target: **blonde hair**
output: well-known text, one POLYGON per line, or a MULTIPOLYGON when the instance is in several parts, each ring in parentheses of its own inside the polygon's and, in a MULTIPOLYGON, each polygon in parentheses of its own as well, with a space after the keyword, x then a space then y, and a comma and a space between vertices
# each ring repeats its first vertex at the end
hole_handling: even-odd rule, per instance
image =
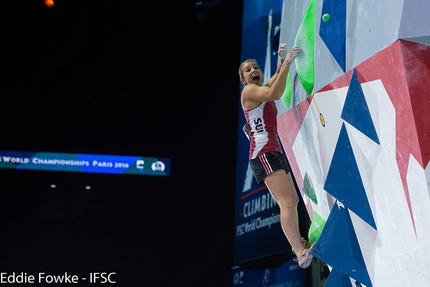
POLYGON ((242 69, 245 64, 249 62, 255 63, 259 68, 260 69, 261 69, 259 65, 255 59, 248 59, 244 61, 240 64, 239 69, 239 71, 238 71, 240 79, 244 78, 243 77, 243 73, 242 69))

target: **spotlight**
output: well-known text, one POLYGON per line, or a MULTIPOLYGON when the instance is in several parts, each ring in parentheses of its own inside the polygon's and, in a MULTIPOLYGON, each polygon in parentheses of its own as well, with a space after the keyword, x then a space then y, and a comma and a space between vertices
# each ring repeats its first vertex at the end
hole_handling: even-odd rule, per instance
POLYGON ((197 15, 197 18, 200 20, 205 20, 207 17, 207 12, 210 7, 214 7, 218 4, 219 0, 206 0, 202 1, 196 2, 195 7, 197 15))
POLYGON ((195 5, 196 12, 197 14, 197 18, 200 20, 205 20, 207 16, 207 11, 208 7, 205 3, 205 2, 200 1, 202 2, 197 2, 195 5))

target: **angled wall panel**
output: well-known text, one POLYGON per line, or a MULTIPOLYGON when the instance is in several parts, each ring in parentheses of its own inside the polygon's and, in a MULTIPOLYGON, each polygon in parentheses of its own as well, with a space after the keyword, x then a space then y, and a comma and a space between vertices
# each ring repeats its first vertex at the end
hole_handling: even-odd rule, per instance
MULTIPOLYGON (((345 72, 339 64, 339 55, 325 43, 329 37, 322 38, 317 32, 314 39, 314 94, 308 95, 297 79, 295 64, 290 70, 292 103, 278 118, 280 137, 310 217, 316 217, 319 223, 326 221, 322 233, 311 225, 312 231, 309 235, 323 237, 334 226, 328 220, 337 200, 349 211, 350 219, 369 278, 366 286, 430 286, 430 278, 423 274, 430 274, 429 244, 430 227, 426 220, 430 215, 430 75, 430 16, 430 0, 384 0, 378 1, 365 0, 361 1, 346 1, 346 15, 345 72)), ((279 41, 291 46, 310 2, 283 1, 281 32, 288 28, 288 33, 281 33, 279 41)), ((336 250, 338 242, 326 239, 317 243, 316 256, 321 253, 320 259, 329 261, 333 259, 327 250, 336 250)), ((340 271, 341 266, 332 266, 336 274, 328 283, 349 284, 343 276, 349 276, 352 282, 363 280, 347 270, 340 271)), ((327 23, 327 11, 324 7, 325 1, 319 0, 316 4, 315 32, 319 31, 322 24, 327 23)))

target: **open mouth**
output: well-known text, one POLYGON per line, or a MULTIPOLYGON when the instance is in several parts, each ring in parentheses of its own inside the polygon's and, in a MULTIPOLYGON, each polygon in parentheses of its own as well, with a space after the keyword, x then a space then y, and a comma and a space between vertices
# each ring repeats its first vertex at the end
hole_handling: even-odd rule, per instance
POLYGON ((260 79, 261 78, 257 75, 253 77, 252 80, 255 81, 259 81, 260 79))

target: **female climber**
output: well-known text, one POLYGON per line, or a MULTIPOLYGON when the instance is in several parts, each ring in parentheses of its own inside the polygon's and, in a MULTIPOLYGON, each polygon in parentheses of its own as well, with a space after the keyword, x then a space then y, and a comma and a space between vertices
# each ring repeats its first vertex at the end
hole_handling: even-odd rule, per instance
POLYGON ((306 240, 301 237, 298 225, 298 218, 297 207, 299 200, 284 153, 282 153, 277 131, 277 109, 274 101, 280 99, 283 94, 290 65, 294 59, 303 51, 299 47, 294 47, 286 54, 286 48, 281 49, 277 52, 281 57, 281 61, 276 72, 267 83, 263 84, 263 73, 256 61, 252 59, 246 60, 239 67, 240 80, 243 85, 241 96, 241 103, 247 123, 244 127, 250 141, 249 159, 251 168, 256 179, 261 184, 265 183, 267 187, 279 206, 281 226, 286 237, 292 247, 300 268, 307 268, 312 262, 312 248, 306 240))

